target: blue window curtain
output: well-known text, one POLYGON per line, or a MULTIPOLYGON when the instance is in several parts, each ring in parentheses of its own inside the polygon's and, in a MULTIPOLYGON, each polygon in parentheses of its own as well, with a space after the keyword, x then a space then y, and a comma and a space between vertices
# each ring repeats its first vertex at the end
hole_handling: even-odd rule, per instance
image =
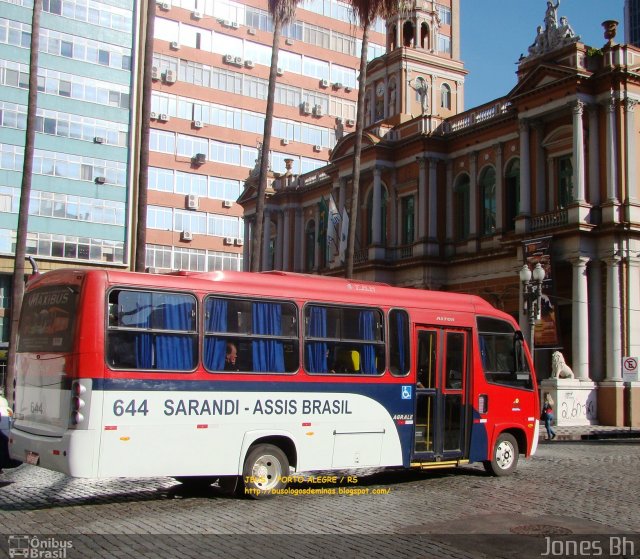
MULTIPOLYGON (((157 368, 165 370, 191 370, 194 366, 194 339, 192 335, 186 334, 160 334, 156 336, 157 368)), ((193 331, 193 314, 194 306, 193 302, 180 295, 161 294, 154 297, 154 312, 158 312, 157 320, 161 323, 153 326, 168 330, 193 331)))
MULTIPOLYGON (((151 293, 127 293, 125 297, 133 297, 135 300, 126 302, 132 306, 135 302, 135 313, 132 314, 136 321, 127 325, 148 329, 151 327, 151 293)), ((135 358, 136 368, 141 369, 150 369, 153 365, 153 342, 152 335, 148 333, 138 333, 135 338, 135 358)))
POLYGON ((398 360, 398 366, 401 373, 407 372, 406 361, 405 348, 406 350, 405 341, 405 329, 407 321, 406 314, 398 312, 397 314, 396 312, 397 326, 398 360))
MULTIPOLYGON (((206 305, 206 317, 205 333, 220 333, 228 331, 227 320, 228 301, 219 299, 208 299, 206 305)), ((226 353, 226 339, 207 335, 204 341, 204 363, 207 368, 211 370, 224 370, 226 353)))
MULTIPOLYGON (((284 363, 284 352, 282 340, 268 339, 258 339, 252 341, 253 367, 253 371, 264 372, 284 372, 285 368, 284 363)), ((281 305, 270 303, 256 303, 252 304, 252 312, 253 334, 256 335, 264 334, 269 335, 282 335, 282 330, 281 305)))
MULTIPOLYGON (((308 341, 305 346, 306 356, 306 360, 308 371, 314 373, 327 372, 327 343, 318 341, 308 341)), ((327 336, 327 313, 325 308, 312 306, 309 307, 308 324, 308 336, 321 338, 327 336)))
MULTIPOLYGON (((360 311, 359 316, 359 334, 362 340, 375 340, 375 316, 373 311, 360 311)), ((376 363, 376 358, 375 345, 371 344, 363 344, 362 359, 361 368, 363 373, 368 374, 377 374, 376 363)))

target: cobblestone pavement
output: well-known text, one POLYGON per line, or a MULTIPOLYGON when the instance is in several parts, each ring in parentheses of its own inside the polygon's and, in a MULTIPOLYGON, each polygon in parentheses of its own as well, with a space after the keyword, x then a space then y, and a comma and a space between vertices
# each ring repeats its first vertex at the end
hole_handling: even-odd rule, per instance
POLYGON ((59 555, 27 555, 31 557, 223 557, 227 558, 278 557, 387 557, 518 558, 539 557, 546 551, 552 556, 581 556, 572 550, 582 550, 582 556, 640 557, 640 439, 617 439, 594 441, 556 441, 541 444, 534 459, 521 460, 516 475, 500 478, 490 477, 476 464, 456 469, 425 472, 372 472, 348 483, 336 484, 307 483, 292 485, 292 490, 335 490, 335 494, 290 494, 262 501, 230 497, 213 488, 189 489, 169 478, 98 480, 80 480, 25 465, 0 475, 0 557, 8 556, 9 547, 31 546, 31 552, 55 552, 59 555))

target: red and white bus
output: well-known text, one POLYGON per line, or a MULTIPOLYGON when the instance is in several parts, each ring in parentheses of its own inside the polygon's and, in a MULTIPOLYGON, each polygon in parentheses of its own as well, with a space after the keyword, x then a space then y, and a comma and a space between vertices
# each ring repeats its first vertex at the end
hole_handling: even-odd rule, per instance
POLYGON ((538 395, 530 354, 514 319, 475 296, 399 288, 376 283, 276 272, 253 273, 231 272, 152 274, 97 270, 56 270, 35 277, 27 285, 20 321, 15 396, 15 421, 9 443, 13 458, 78 477, 172 476, 182 480, 243 478, 247 492, 259 497, 283 491, 290 473, 377 467, 431 468, 481 462, 496 476, 514 472, 520 455, 533 456, 538 441, 538 395), (231 347, 237 355, 234 364, 226 356, 231 347))

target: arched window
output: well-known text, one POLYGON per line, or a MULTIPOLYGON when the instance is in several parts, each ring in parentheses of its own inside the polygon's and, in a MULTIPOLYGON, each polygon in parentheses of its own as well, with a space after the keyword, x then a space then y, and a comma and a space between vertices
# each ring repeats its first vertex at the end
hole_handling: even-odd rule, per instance
POLYGON ((572 193, 573 187, 572 183, 573 179, 573 171, 571 157, 567 155, 558 158, 557 161, 558 183, 558 206, 562 209, 566 209, 573 198, 572 193))
POLYGON ((421 25, 420 41, 420 45, 422 49, 431 50, 430 38, 430 34, 429 27, 424 21, 421 25))
MULTIPOLYGON (((371 188, 368 195, 366 207, 367 215, 367 244, 370 245, 373 243, 373 188, 371 188)), ((387 192, 383 185, 381 189, 380 217, 381 239, 382 244, 386 244, 386 224, 387 192)))
POLYGON ((403 25, 403 47, 411 47, 414 39, 414 29, 412 21, 406 21, 403 25))
POLYGON ((387 51, 390 52, 396 48, 397 27, 394 25, 389 29, 388 34, 388 40, 387 51))
POLYGON ((441 89, 441 107, 447 109, 451 110, 452 95, 450 86, 447 84, 442 84, 441 89))
POLYGON ((503 227, 505 231, 515 231, 515 220, 519 212, 520 178, 520 164, 519 159, 514 159, 509 164, 505 176, 505 203, 504 222, 503 227))
POLYGON ((454 210, 455 228, 454 233, 456 241, 461 241, 467 239, 469 235, 470 223, 470 180, 468 175, 464 174, 458 178, 454 187, 454 210))
POLYGON ((305 272, 312 272, 314 268, 315 260, 315 247, 316 243, 315 236, 315 220, 310 220, 307 225, 305 232, 305 272))
POLYGON ((402 223, 402 244, 406 245, 414 242, 415 238, 415 198, 413 194, 402 198, 401 200, 402 216, 401 215, 402 223))
POLYGON ((495 233, 496 227, 496 180, 495 169, 492 167, 487 167, 481 173, 479 183, 479 197, 481 201, 481 235, 491 235, 495 233))

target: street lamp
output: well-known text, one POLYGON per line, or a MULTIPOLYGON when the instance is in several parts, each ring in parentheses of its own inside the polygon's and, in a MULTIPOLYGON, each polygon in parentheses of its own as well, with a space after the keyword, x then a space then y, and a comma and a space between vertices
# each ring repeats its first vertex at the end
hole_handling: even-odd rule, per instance
POLYGON ((529 343, 532 359, 534 358, 534 345, 535 321, 540 318, 541 307, 542 284, 545 277, 545 270, 539 262, 535 266, 532 272, 528 265, 524 264, 519 273, 520 278, 523 288, 523 296, 524 312, 528 314, 530 333, 530 339, 529 343))

